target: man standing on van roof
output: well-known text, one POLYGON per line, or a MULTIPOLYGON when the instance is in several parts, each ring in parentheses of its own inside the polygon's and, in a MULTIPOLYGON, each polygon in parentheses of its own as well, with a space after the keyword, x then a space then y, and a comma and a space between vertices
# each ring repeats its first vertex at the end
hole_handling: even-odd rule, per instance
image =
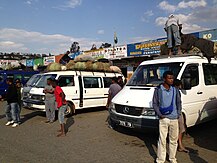
POLYGON ((43 91, 45 94, 45 106, 47 121, 46 119, 45 123, 50 123, 48 122, 53 123, 55 120, 55 107, 56 109, 55 102, 54 89, 51 84, 52 80, 53 79, 49 78, 47 80, 47 84, 44 89, 43 91))
POLYGON ((165 71, 163 75, 164 83, 158 86, 155 90, 153 98, 153 107, 159 117, 159 136, 157 153, 157 157, 156 162, 159 163, 164 163, 166 158, 166 142, 168 132, 169 134, 169 159, 171 163, 176 163, 176 154, 178 143, 177 144, 178 138, 179 127, 178 124, 178 119, 180 115, 181 109, 181 98, 179 92, 178 93, 179 90, 172 86, 173 84, 174 77, 172 72, 170 71, 165 71))
POLYGON ((180 23, 179 18, 175 16, 172 14, 170 14, 167 21, 166 20, 165 28, 164 28, 167 33, 167 44, 169 51, 169 55, 170 55, 174 54, 172 52, 174 46, 173 45, 173 41, 174 39, 174 44, 178 49, 178 54, 182 54, 180 47, 181 43, 181 41, 180 32, 182 28, 182 24, 180 23))

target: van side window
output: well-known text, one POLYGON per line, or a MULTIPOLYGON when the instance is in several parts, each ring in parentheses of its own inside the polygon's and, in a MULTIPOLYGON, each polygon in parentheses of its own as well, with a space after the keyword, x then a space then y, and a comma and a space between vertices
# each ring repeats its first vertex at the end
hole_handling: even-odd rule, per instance
POLYGON ((14 75, 12 74, 7 74, 7 78, 12 78, 14 81, 14 75))
POLYGON ((14 80, 18 79, 22 80, 22 74, 14 74, 14 80))
POLYGON ((205 86, 206 85, 213 85, 217 84, 217 64, 209 64, 205 63, 203 64, 202 64, 204 75, 205 86))
POLYGON ((4 75, 0 75, 0 83, 4 81, 4 75))
POLYGON ((186 69, 185 69, 183 74, 185 77, 185 74, 190 74, 191 82, 191 87, 197 86, 199 83, 199 77, 198 64, 191 64, 187 65, 186 69))
POLYGON ((74 86, 75 85, 74 80, 74 76, 60 76, 58 80, 58 83, 60 87, 74 86))
POLYGON ((84 82, 84 88, 102 88, 101 79, 100 77, 85 77, 83 78, 84 82))
POLYGON ((12 78, 14 80, 18 79, 22 80, 22 74, 7 74, 7 78, 12 78))
POLYGON ((104 87, 105 88, 109 88, 112 83, 111 77, 103 77, 104 87))

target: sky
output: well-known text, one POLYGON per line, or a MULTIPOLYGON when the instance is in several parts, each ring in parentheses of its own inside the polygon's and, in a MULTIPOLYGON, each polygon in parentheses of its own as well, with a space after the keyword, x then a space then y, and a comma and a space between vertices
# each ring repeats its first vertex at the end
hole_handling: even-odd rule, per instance
POLYGON ((160 38, 167 36, 163 28, 168 16, 172 13, 178 16, 183 25, 183 33, 188 33, 217 28, 217 0, 185 0, 181 1, 175 0, 95 0, 0 0, 0 52, 8 52, 35 53, 46 54, 50 53, 54 55, 62 54, 66 52, 74 41, 78 42, 81 50, 90 50, 94 43, 98 48, 102 43, 109 43, 113 44, 114 36, 115 31, 118 38, 118 45, 122 45, 160 38))

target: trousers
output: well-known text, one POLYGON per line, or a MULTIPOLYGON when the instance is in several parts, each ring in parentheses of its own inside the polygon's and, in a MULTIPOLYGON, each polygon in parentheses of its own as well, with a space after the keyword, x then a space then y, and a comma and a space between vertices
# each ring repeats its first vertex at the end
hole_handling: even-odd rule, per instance
POLYGON ((48 98, 50 99, 46 99, 45 102, 45 107, 47 120, 52 121, 56 120, 55 119, 55 115, 56 105, 55 98, 48 98))
POLYGON ((159 163, 164 163, 166 159, 166 141, 168 133, 169 135, 169 159, 171 163, 177 163, 176 156, 176 154, 178 143, 177 144, 178 138, 179 128, 178 123, 178 119, 174 119, 164 118, 159 120, 159 136, 157 153, 157 157, 156 162, 159 163))
POLYGON ((173 46, 173 39, 174 41, 174 45, 177 46, 181 45, 181 39, 179 30, 178 26, 172 24, 171 26, 167 27, 167 42, 168 48, 172 48, 173 46))
POLYGON ((8 103, 7 108, 6 106, 5 112, 7 120, 8 121, 12 121, 12 119, 14 123, 18 123, 19 117, 19 107, 17 102, 12 102, 14 103, 8 103))

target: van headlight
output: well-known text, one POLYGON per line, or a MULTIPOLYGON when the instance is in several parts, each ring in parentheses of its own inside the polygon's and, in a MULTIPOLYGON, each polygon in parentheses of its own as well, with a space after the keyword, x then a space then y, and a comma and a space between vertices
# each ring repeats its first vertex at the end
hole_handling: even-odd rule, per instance
POLYGON ((143 108, 142 113, 140 114, 147 116, 155 116, 156 114, 154 110, 155 109, 147 108, 143 108))
POLYGON ((27 93, 27 97, 30 98, 32 97, 30 93, 27 93))
POLYGON ((42 100, 44 101, 45 100, 45 96, 42 96, 41 99, 42 100))
POLYGON ((111 111, 115 111, 115 105, 112 101, 109 106, 109 108, 111 111))

